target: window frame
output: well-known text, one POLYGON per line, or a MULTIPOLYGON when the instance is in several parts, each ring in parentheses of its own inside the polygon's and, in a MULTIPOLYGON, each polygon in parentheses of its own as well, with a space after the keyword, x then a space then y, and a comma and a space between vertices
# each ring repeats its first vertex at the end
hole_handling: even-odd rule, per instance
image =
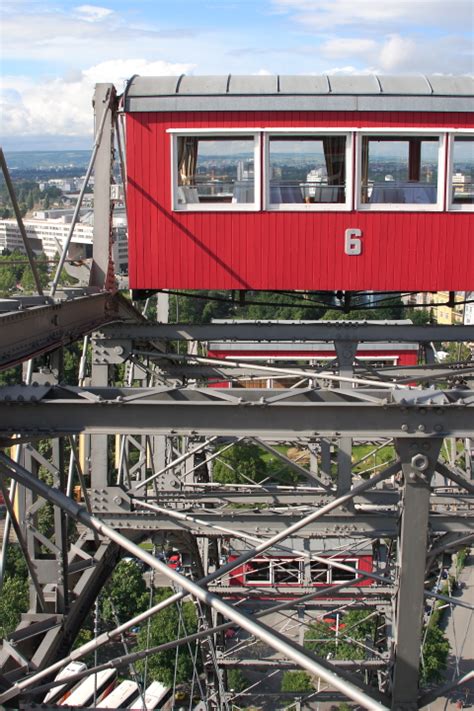
POLYGON ((422 129, 410 127, 395 129, 379 128, 370 129, 362 128, 356 131, 356 155, 354 176, 355 184, 355 210, 362 212, 442 212, 445 208, 446 158, 448 129, 444 128, 430 129, 422 129), (411 137, 422 138, 438 138, 438 169, 436 199, 436 203, 362 203, 362 161, 363 139, 378 136, 394 139, 406 140, 411 137))
POLYGON ((207 129, 166 129, 170 135, 171 175, 171 183, 172 211, 181 213, 192 212, 259 212, 261 208, 261 128, 231 128, 227 129, 219 128, 207 129), (177 167, 178 145, 178 138, 184 136, 203 138, 217 136, 224 138, 228 136, 229 140, 243 138, 253 138, 254 176, 254 201, 250 203, 191 203, 183 204, 178 202, 178 174, 177 167))
POLYGON ((354 169, 353 152, 354 130, 329 127, 312 127, 291 128, 285 127, 275 127, 263 129, 264 140, 263 151, 263 205, 262 210, 268 212, 347 212, 353 210, 353 183, 354 169), (295 140, 299 137, 308 137, 341 136, 346 138, 345 157, 345 203, 270 203, 270 138, 279 136, 294 136, 295 140))
MULTIPOLYGON (((347 565, 353 562, 355 563, 354 572, 355 570, 355 577, 348 579, 350 578, 339 579, 335 581, 333 579, 333 571, 336 569, 332 566, 330 566, 329 580, 329 584, 336 585, 342 583, 348 583, 352 582, 356 583, 360 578, 359 558, 355 557, 356 558, 343 558, 345 559, 334 558, 335 561, 347 565)), ((348 572, 338 568, 336 570, 342 574, 348 574, 348 572)))
MULTIPOLYGON (((456 137, 470 137, 474 142, 474 129, 459 129, 448 132, 448 150, 446 184, 446 211, 451 212, 474 212, 474 204, 459 205, 453 204, 452 193, 452 181, 454 174, 454 142, 456 137)), ((474 183, 472 183, 473 188, 474 190, 474 183)))

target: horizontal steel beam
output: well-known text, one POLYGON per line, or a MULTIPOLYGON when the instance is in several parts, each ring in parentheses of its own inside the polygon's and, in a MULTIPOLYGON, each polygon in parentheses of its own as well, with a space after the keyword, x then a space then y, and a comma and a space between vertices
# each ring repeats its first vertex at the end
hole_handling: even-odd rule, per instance
POLYGON ((285 341, 289 342, 306 341, 329 341, 338 340, 378 342, 474 341, 474 325, 447 326, 443 325, 426 325, 394 324, 389 321, 375 323, 371 322, 359 323, 349 321, 325 322, 276 322, 254 321, 237 323, 217 323, 201 325, 183 324, 146 324, 127 327, 116 324, 100 330, 100 334, 108 338, 121 338, 145 341, 162 339, 192 341, 214 341, 218 340, 237 341, 241 340, 262 341, 285 341))
POLYGON ((124 297, 104 292, 100 292, 39 306, 34 306, 24 310, 0 314, 0 369, 7 368, 38 355, 71 343, 104 324, 119 320, 139 320, 141 317, 124 297))
POLYGON ((15 434, 34 437, 81 433, 100 434, 128 434, 209 436, 255 436, 270 440, 340 436, 372 439, 376 437, 414 438, 471 437, 474 432, 474 392, 467 390, 443 391, 414 389, 387 391, 361 389, 348 391, 328 390, 273 390, 166 388, 142 389, 136 388, 66 388, 59 386, 7 386, 0 389, 0 438, 5 443, 15 434))
MULTIPOLYGON (((388 587, 371 586, 362 588, 353 586, 343 589, 334 595, 329 590, 326 598, 317 598, 313 600, 304 602, 305 609, 313 607, 333 608, 339 605, 341 600, 350 599, 351 607, 360 607, 384 604, 394 595, 394 588, 388 587)), ((283 597, 287 596, 295 598, 295 606, 300 604, 296 598, 311 594, 315 590, 314 586, 303 585, 293 586, 274 586, 266 585, 261 587, 237 586, 210 584, 207 589, 225 596, 250 596, 252 605, 256 602, 256 597, 260 598, 263 603, 271 602, 271 596, 283 597)))
MULTIPOLYGON (((226 535, 210 527, 219 525, 234 528, 239 531, 260 535, 271 535, 281 532, 301 519, 302 512, 296 512, 290 507, 286 513, 277 513, 270 511, 250 511, 241 509, 219 513, 196 512, 203 523, 191 523, 155 515, 136 512, 116 513, 107 513, 107 504, 103 503, 103 509, 93 509, 109 525, 122 530, 155 531, 188 531, 197 536, 220 537, 226 535)), ((350 536, 371 538, 396 537, 399 532, 399 518, 397 513, 388 513, 372 514, 358 511, 354 514, 327 514, 321 519, 305 525, 303 537, 350 536)), ((430 530, 434 533, 454 532, 467 533, 474 530, 474 517, 471 515, 454 513, 448 514, 433 514, 430 518, 430 530)), ((193 514, 187 509, 186 513, 193 514)))
MULTIPOLYGON (((233 668, 248 667, 257 669, 269 669, 273 668, 282 669, 298 669, 297 665, 289 660, 277 659, 261 659, 249 658, 249 659, 225 657, 217 657, 217 665, 220 667, 233 668)), ((368 660, 333 660, 334 666, 347 669, 384 669, 387 665, 388 659, 370 659, 368 660)))

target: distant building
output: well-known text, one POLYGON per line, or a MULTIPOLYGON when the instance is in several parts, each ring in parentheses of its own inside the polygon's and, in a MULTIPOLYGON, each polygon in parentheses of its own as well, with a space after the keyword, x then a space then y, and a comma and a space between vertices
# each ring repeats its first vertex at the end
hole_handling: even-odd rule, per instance
POLYGON ((250 180, 254 181, 254 164, 253 160, 239 160, 237 166, 237 180, 240 181, 250 180))
MULTIPOLYGON (((32 247, 36 253, 44 253, 49 259, 53 259, 62 252, 63 246, 69 233, 72 216, 72 211, 51 211, 66 213, 51 219, 41 219, 42 211, 39 211, 34 219, 24 220, 24 225, 32 247)), ((82 221, 76 224, 71 242, 68 251, 67 258, 73 260, 83 259, 92 257, 93 231, 93 213, 86 211, 82 217, 82 221)), ((125 217, 119 210, 117 216, 114 215, 114 229, 115 241, 113 247, 113 257, 116 271, 126 273, 128 269, 128 254, 127 231, 125 217)), ((0 252, 6 249, 12 251, 17 250, 24 252, 23 242, 16 220, 0 220, 0 252)))
POLYGON ((465 292, 465 299, 467 303, 465 303, 464 312, 464 324, 469 325, 474 325, 474 291, 465 292))
MULTIPOLYGON (((464 314, 464 303, 451 307, 446 305, 449 300, 449 291, 441 291, 434 294, 434 304, 440 304, 433 306, 432 311, 433 317, 436 323, 446 325, 459 324, 463 322, 464 314)), ((464 301, 464 292, 455 292, 455 301, 464 301)))
POLYGON ((471 192, 472 188, 472 180, 470 175, 468 175, 458 172, 453 175, 452 182, 454 193, 460 193, 471 192))

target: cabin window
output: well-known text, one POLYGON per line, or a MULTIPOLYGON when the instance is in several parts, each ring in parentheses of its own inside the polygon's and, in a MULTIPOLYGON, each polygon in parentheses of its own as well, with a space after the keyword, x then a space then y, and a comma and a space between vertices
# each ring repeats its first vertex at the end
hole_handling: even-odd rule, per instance
POLYGON ((247 564, 246 577, 246 583, 271 583, 271 575, 270 560, 255 560, 247 564))
POLYGON ((474 136, 456 135, 451 137, 450 154, 450 177, 448 187, 448 204, 450 209, 455 210, 474 210, 474 136))
POLYGON ((217 133, 213 135, 177 134, 173 136, 173 202, 175 210, 201 211, 210 210, 254 210, 259 208, 259 142, 257 134, 227 135, 217 133))
POLYGON ((408 210, 436 210, 442 208, 443 172, 444 161, 442 159, 443 140, 439 136, 425 135, 364 135, 360 136, 359 172, 360 192, 358 209, 385 210, 389 209, 408 210))
POLYGON ((357 574, 358 560, 342 560, 337 562, 339 562, 354 569, 354 573, 334 567, 332 567, 331 574, 331 582, 334 584, 345 582, 349 582, 357 579, 357 574))
POLYGON ((340 134, 318 135, 313 134, 297 135, 276 134, 267 136, 266 149, 266 205, 269 210, 338 210, 349 209, 351 192, 348 180, 351 175, 350 134, 340 134))
POLYGON ((329 570, 328 566, 319 562, 312 562, 310 566, 310 570, 311 580, 312 583, 325 584, 329 582, 329 570))
POLYGON ((300 583, 300 566, 299 561, 292 560, 290 561, 273 561, 273 576, 275 584, 283 584, 300 583))

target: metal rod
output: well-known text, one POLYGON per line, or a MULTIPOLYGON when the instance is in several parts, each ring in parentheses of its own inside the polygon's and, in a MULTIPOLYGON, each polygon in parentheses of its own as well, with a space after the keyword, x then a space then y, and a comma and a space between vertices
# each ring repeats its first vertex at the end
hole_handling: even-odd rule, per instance
POLYGON ((286 456, 275 448, 258 438, 254 437, 248 438, 258 446, 262 448, 279 459, 289 467, 290 467, 299 473, 307 479, 309 478, 316 481, 321 487, 327 491, 331 491, 332 487, 326 484, 322 481, 314 474, 286 456))
POLYGON ((15 192, 10 176, 8 168, 2 148, 0 148, 0 163, 15 214, 16 219, 23 243, 28 259, 37 291, 40 296, 44 295, 33 251, 30 245, 17 200, 15 192))
MULTIPOLYGON (((40 496, 63 509, 71 516, 89 528, 110 539, 154 569, 160 572, 185 591, 211 607, 266 643, 275 650, 287 656, 309 672, 318 676, 367 709, 377 711, 387 711, 388 707, 380 703, 359 688, 341 674, 336 674, 328 663, 299 646, 286 640, 283 636, 261 623, 256 623, 254 618, 241 612, 160 561, 118 532, 95 517, 90 515, 85 509, 69 499, 61 492, 48 486, 4 455, 0 453, 0 462, 2 467, 21 483, 34 491, 40 496)), ((380 475, 371 480, 367 481, 356 488, 371 488, 380 475)), ((9 699, 12 689, 0 695, 0 703, 9 699)), ((296 524, 282 534, 275 536, 278 540, 289 535, 296 524)), ((322 511, 328 507, 322 507, 314 516, 322 515, 322 511)), ((352 492, 340 498, 352 498, 352 492)), ((272 546, 273 540, 266 547, 272 546)), ((331 510, 335 505, 330 503, 331 510)), ((340 500, 336 505, 342 505, 340 500)))
POLYGON ((471 671, 460 678, 435 689, 421 696, 418 701, 418 708, 423 708, 427 706, 450 691, 469 682, 474 679, 474 671, 471 671))
MULTIPOLYGON (((119 668, 154 654, 202 639, 210 635, 214 635, 232 627, 233 622, 227 622, 216 626, 202 630, 182 638, 164 643, 157 646, 115 658, 98 666, 86 670, 35 688, 31 693, 43 692, 61 684, 75 681, 107 668, 119 668)), ((177 593, 111 631, 105 633, 73 650, 68 656, 44 669, 30 676, 18 685, 14 685, 20 691, 33 685, 36 681, 57 671, 70 662, 85 656, 92 651, 115 638, 131 627, 135 626, 156 614, 171 600, 175 603, 177 596, 183 600, 183 594, 177 593)), ((329 590, 333 593, 348 587, 351 583, 346 582, 333 586, 327 586, 307 594, 298 599, 298 604, 310 601, 315 598, 327 596, 329 590)), ((294 606, 294 601, 290 600, 256 612, 255 618, 264 617, 287 609, 294 606)))
MULTIPOLYGON (((228 528, 214 524, 210 524, 205 521, 198 518, 182 512, 162 507, 135 499, 131 501, 137 505, 147 509, 152 510, 178 520, 190 522, 194 525, 201 525, 213 530, 217 530, 227 535, 249 541, 258 545, 267 543, 266 540, 238 530, 228 528)), ((354 573, 354 568, 351 567, 338 560, 334 560, 330 557, 327 558, 315 555, 307 551, 298 551, 284 545, 277 544, 272 546, 286 553, 290 553, 298 557, 298 559, 305 559, 326 564, 329 567, 333 567, 348 572, 354 573)), ((386 584, 395 582, 392 579, 366 571, 364 571, 364 576, 386 584)), ((344 554, 341 550, 337 555, 344 554)))
POLYGON ((407 389, 411 390, 416 389, 408 385, 400 385, 396 382, 388 383, 381 381, 369 379, 336 375, 331 372, 323 371, 317 373, 301 369, 293 369, 268 366, 231 359, 221 359, 197 356, 176 355, 172 353, 146 352, 140 351, 140 355, 147 355, 153 357, 167 358, 173 360, 181 360, 214 365, 236 367, 244 367, 263 372, 288 374, 311 379, 312 380, 319 379, 332 380, 338 382, 344 382, 359 385, 370 385, 382 388, 393 389, 407 389))
POLYGON ((108 112, 111 108, 109 104, 104 111, 102 117, 97 133, 95 137, 94 146, 84 180, 74 211, 70 228, 66 239, 63 245, 62 251, 50 292, 50 296, 53 297, 56 291, 62 270, 66 259, 67 253, 72 237, 84 196, 95 162, 102 135, 105 122, 108 112))
POLYGON ((135 486, 135 491, 143 487, 148 483, 152 481, 182 463, 192 455, 200 451, 216 440, 218 436, 213 436, 193 449, 192 449, 180 456, 175 459, 163 468, 135 486))

